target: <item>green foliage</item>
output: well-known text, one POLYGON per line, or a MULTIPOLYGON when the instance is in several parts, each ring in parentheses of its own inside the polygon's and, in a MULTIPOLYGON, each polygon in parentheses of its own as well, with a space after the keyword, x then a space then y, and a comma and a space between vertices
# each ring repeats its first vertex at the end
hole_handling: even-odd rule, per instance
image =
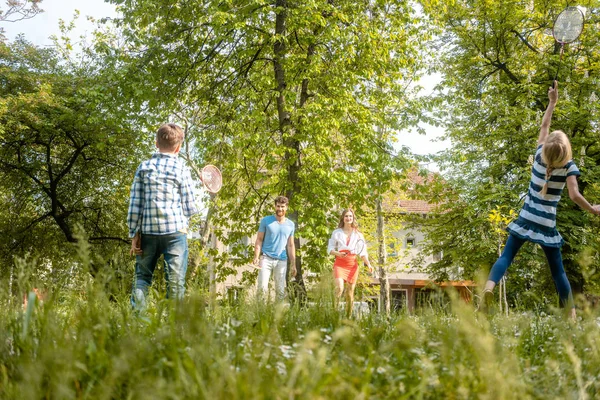
MULTIPOLYGON (((94 77, 71 74, 60 65, 61 61, 52 50, 37 48, 22 40, 11 44, 1 43, 2 68, 0 72, 4 82, 0 105, 2 125, 0 162, 3 183, 12 195, 6 195, 7 205, 27 212, 12 212, 20 217, 27 217, 22 221, 11 221, 10 225, 17 233, 24 225, 28 228, 52 218, 69 241, 73 241, 73 230, 76 222, 82 222, 94 236, 106 234, 104 226, 116 221, 102 221, 93 215, 126 198, 127 190, 118 179, 123 173, 123 169, 131 170, 129 154, 138 152, 130 149, 138 143, 128 133, 126 125, 107 110, 101 110, 102 103, 97 100, 100 82, 95 82, 94 77)), ((122 214, 115 219, 122 220, 122 214)))
POLYGON ((81 232, 85 233, 87 240, 94 245, 95 254, 89 272, 95 273, 105 266, 115 269, 114 257, 121 258, 124 245, 128 242, 125 224, 130 182, 141 152, 145 150, 138 134, 121 111, 113 106, 105 95, 105 88, 115 84, 108 76, 98 74, 97 63, 81 54, 73 56, 59 48, 39 48, 20 38, 11 43, 0 41, 0 166, 0 229, 2 236, 0 247, 1 270, 5 276, 13 264, 13 257, 22 257, 28 254, 39 260, 42 273, 44 265, 51 265, 55 273, 72 272, 77 259, 76 249, 70 244, 77 241, 81 232))
MULTIPOLYGON (((529 181, 531 165, 528 160, 535 150, 542 115, 547 103, 547 91, 559 67, 559 99, 551 129, 563 129, 572 141, 574 160, 581 170, 580 190, 590 202, 596 203, 598 199, 594 183, 599 175, 600 148, 597 141, 598 105, 594 100, 598 73, 598 53, 594 51, 600 38, 594 29, 585 29, 579 41, 565 47, 562 63, 558 62, 560 49, 551 35, 552 22, 566 4, 558 1, 513 1, 499 2, 482 1, 453 1, 451 8, 447 3, 435 1, 421 1, 424 11, 440 31, 434 45, 437 50, 433 68, 443 77, 435 96, 439 106, 436 116, 446 127, 446 138, 452 141, 454 147, 437 159, 444 173, 444 178, 423 193, 423 198, 436 199, 439 204, 438 212, 426 220, 431 252, 443 251, 445 259, 431 267, 434 275, 441 278, 457 273, 469 278, 485 275, 497 256, 496 236, 487 218, 491 211, 499 208, 518 212, 529 181)), ((597 280, 597 265, 598 243, 594 235, 600 221, 581 210, 570 201, 565 191, 558 210, 557 226, 566 242, 563 251, 567 273, 576 291, 597 291, 597 280), (585 278, 577 260, 588 259, 585 278)), ((529 287, 547 287, 549 275, 542 252, 532 253, 533 247, 527 247, 509 270, 508 291, 514 297, 529 287)), ((597 19, 597 1, 584 1, 581 6, 587 7, 586 26, 593 26, 597 19)))
MULTIPOLYGON (((349 205, 357 207, 374 200, 373 183, 377 182, 379 191, 385 191, 401 157, 390 155, 396 130, 415 123, 417 107, 412 100, 416 88, 408 83, 418 78, 422 64, 421 42, 426 38, 417 14, 407 1, 367 2, 292 1, 284 2, 246 1, 214 2, 142 1, 134 2, 114 0, 124 15, 118 24, 126 44, 121 49, 105 45, 106 53, 114 55, 115 64, 125 65, 136 98, 153 112, 171 116, 189 127, 190 144, 197 164, 212 163, 223 169, 225 185, 215 200, 215 233, 221 241, 231 244, 255 232, 259 219, 270 212, 273 195, 286 194, 290 199, 290 215, 298 224, 297 235, 305 240, 298 252, 311 270, 319 270, 327 260, 323 249, 334 226, 332 210, 349 205)), ((224 254, 217 260, 224 266, 230 254, 224 254)))
MULTIPOLYGON (((600 367, 600 344, 597 332, 598 311, 584 311, 577 325, 570 324, 559 316, 534 313, 487 318, 455 298, 446 312, 425 312, 420 316, 394 315, 388 318, 373 313, 351 321, 342 318, 333 308, 331 298, 317 296, 311 307, 301 308, 240 302, 235 306, 211 304, 204 295, 192 291, 181 305, 163 300, 153 301, 143 317, 133 314, 126 298, 111 302, 97 279, 82 282, 78 290, 49 291, 43 303, 32 296, 27 308, 22 308, 21 299, 1 292, 2 317, 0 321, 0 398, 51 398, 288 398, 487 398, 507 399, 596 398, 600 393, 597 372, 600 367)), ((109 271, 102 280, 110 280, 109 271)), ((33 268, 26 261, 23 268, 33 268)))

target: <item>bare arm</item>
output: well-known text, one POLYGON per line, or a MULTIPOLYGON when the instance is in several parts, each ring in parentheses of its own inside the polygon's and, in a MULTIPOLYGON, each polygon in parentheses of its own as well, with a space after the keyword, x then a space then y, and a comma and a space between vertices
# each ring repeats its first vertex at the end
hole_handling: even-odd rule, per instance
POLYGON ((558 96, 558 83, 554 80, 554 87, 550 87, 548 90, 548 94, 549 102, 548 106, 543 117, 539 135, 538 140, 538 144, 544 144, 546 140, 549 133, 551 122, 553 112, 557 102, 558 96))
POLYGON ((258 232, 257 237, 255 243, 255 251, 253 263, 256 265, 258 265, 263 243, 265 233, 263 232, 258 232))
POLYGON ((583 209, 593 214, 600 215, 600 206, 598 205, 592 206, 584 197, 579 191, 576 176, 572 175, 567 177, 567 185, 570 199, 578 205, 583 209))
POLYGON ((369 255, 363 255, 361 257, 364 263, 367 267, 369 270, 369 272, 373 272, 373 268, 370 263, 368 256, 369 255))
POLYGON ((295 245, 293 236, 288 237, 287 248, 287 252, 291 267, 291 273, 292 277, 295 277, 297 272, 296 268, 295 255, 295 245))

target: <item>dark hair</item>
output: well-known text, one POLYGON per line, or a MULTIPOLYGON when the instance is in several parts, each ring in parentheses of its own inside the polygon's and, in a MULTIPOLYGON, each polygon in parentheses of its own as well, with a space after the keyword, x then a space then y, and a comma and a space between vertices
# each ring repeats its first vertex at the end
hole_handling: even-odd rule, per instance
POLYGON ((286 204, 286 206, 289 202, 288 198, 284 196, 278 196, 277 198, 276 196, 274 203, 277 204, 286 204))
POLYGON ((159 149, 170 150, 174 150, 177 146, 183 142, 184 137, 184 133, 181 127, 175 124, 171 123, 161 125, 157 132, 156 139, 159 149))
POLYGON ((356 219, 356 215, 354 211, 350 208, 346 208, 348 209, 344 209, 340 217, 340 222, 339 220, 338 228, 343 228, 344 226, 344 218, 347 212, 352 212, 353 217, 353 221, 351 224, 352 228, 358 230, 358 225, 356 219))

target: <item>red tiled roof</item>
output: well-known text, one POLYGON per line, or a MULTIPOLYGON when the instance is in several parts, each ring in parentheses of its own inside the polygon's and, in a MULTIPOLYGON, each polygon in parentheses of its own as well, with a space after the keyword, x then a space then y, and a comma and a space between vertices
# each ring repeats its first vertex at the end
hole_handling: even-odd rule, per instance
POLYGON ((436 175, 430 172, 424 176, 419 174, 419 170, 416 168, 411 168, 407 173, 406 179, 409 184, 407 188, 401 193, 383 199, 383 207, 387 212, 417 214, 425 214, 430 212, 434 207, 434 205, 425 200, 414 200, 410 198, 416 195, 420 185, 425 185, 434 181, 435 176, 436 175))
POLYGON ((422 200, 399 200, 395 202, 395 207, 399 212, 414 213, 427 213, 432 210, 434 206, 426 201, 422 200))
POLYGON ((417 168, 411 168, 407 173, 407 177, 409 181, 415 184, 420 185, 432 182, 434 178, 434 174, 430 172, 428 172, 426 176, 422 176, 417 168))

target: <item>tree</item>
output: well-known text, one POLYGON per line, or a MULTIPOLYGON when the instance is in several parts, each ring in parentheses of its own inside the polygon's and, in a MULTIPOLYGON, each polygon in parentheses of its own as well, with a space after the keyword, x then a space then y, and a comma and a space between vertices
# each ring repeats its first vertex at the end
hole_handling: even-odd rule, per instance
POLYGON ((1 251, 4 259, 27 253, 42 254, 49 259, 57 253, 64 255, 74 251, 64 243, 77 242, 78 231, 83 231, 90 242, 104 246, 127 243, 125 224, 129 183, 142 148, 139 137, 120 111, 107 103, 103 90, 110 83, 94 71, 95 66, 81 61, 76 69, 53 49, 35 47, 21 38, 12 43, 0 42, 0 183, 4 195, 0 199, 2 211, 0 222, 3 236, 1 251))
MULTIPOLYGON (((154 112, 174 115, 193 103, 200 111, 193 142, 197 147, 197 164, 212 162, 222 168, 227 183, 215 200, 215 234, 228 243, 233 243, 256 230, 259 218, 269 211, 273 195, 284 194, 290 198, 291 218, 298 223, 297 237, 307 240, 301 245, 297 240, 298 287, 302 288, 303 259, 313 271, 326 266, 326 242, 337 218, 334 209, 348 205, 359 206, 373 200, 372 182, 379 182, 383 191, 393 175, 385 162, 397 129, 415 121, 411 93, 418 89, 408 84, 418 77, 421 66, 420 44, 424 37, 416 12, 407 1, 363 2, 341 1, 236 1, 226 2, 128 1, 114 0, 124 15, 119 24, 128 48, 107 50, 115 54, 115 62, 127 66, 139 96, 154 112), (159 86, 162 96, 155 96, 159 86)), ((223 266, 229 259, 229 253, 220 256, 223 266)))
MULTIPOLYGON (((38 6, 44 0, 6 0, 6 10, 0 10, 0 22, 15 22, 32 18, 44 11, 38 6)), ((3 28, 0 28, 0 33, 3 33, 3 28)))
MULTIPOLYGON (((461 271, 468 278, 487 270, 496 256, 486 216, 497 207, 518 210, 527 188, 531 167, 527 160, 534 152, 542 114, 547 105, 547 89, 560 65, 560 96, 552 127, 564 130, 571 138, 576 163, 581 167, 580 189, 591 202, 598 200, 593 190, 599 173, 600 149, 595 138, 598 112, 596 103, 588 100, 595 95, 595 81, 598 75, 598 54, 591 50, 598 44, 598 36, 594 30, 586 30, 579 41, 566 47, 562 63, 558 65, 559 47, 548 33, 554 19, 565 5, 558 1, 526 2, 511 1, 499 3, 484 1, 455 1, 452 7, 437 1, 421 1, 424 11, 441 30, 436 46, 438 50, 437 69, 444 77, 440 86, 446 90, 437 96, 441 106, 438 116, 447 128, 447 137, 452 140, 453 148, 439 159, 446 174, 447 191, 435 184, 429 194, 441 201, 439 211, 435 218, 428 219, 431 251, 444 251, 445 259, 433 266, 441 279, 445 270, 461 271)), ((599 244, 590 233, 598 227, 598 221, 586 214, 566 198, 559 205, 557 225, 566 242, 563 251, 567 273, 574 287, 580 291, 584 285, 578 260, 583 250, 591 248, 597 253, 599 244)), ((535 249, 525 249, 523 256, 512 269, 511 277, 528 276, 524 267, 535 249)), ((598 3, 590 1, 581 4, 588 8, 587 24, 598 19, 593 7, 598 3)), ((536 280, 530 279, 515 288, 514 296, 524 285, 538 285, 540 274, 535 274, 536 280)), ((546 268, 538 253, 536 269, 546 268)), ((549 273, 543 272, 543 282, 550 282, 549 273)))

